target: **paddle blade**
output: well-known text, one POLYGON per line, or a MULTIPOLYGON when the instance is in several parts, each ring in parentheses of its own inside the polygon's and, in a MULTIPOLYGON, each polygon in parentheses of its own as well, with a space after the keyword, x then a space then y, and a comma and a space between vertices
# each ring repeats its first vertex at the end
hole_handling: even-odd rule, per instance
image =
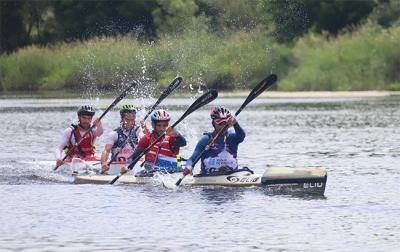
POLYGON ((173 80, 167 88, 161 95, 158 101, 160 101, 167 97, 170 94, 177 88, 179 87, 183 80, 181 76, 180 78, 179 76, 173 80))
POLYGON ((245 106, 257 97, 266 90, 267 90, 273 86, 276 83, 277 79, 277 75, 273 74, 272 74, 265 78, 259 83, 254 87, 248 96, 245 101, 239 109, 235 114, 237 116, 245 106))
POLYGON ((216 90, 211 89, 198 98, 186 111, 179 120, 172 125, 172 127, 175 127, 176 125, 190 114, 196 110, 209 103, 214 100, 218 97, 218 91, 216 90))
POLYGON ((182 77, 178 77, 174 79, 167 88, 168 89, 165 89, 159 98, 153 106, 149 110, 144 118, 145 121, 148 117, 157 106, 167 97, 177 88, 179 87, 183 80, 182 77))

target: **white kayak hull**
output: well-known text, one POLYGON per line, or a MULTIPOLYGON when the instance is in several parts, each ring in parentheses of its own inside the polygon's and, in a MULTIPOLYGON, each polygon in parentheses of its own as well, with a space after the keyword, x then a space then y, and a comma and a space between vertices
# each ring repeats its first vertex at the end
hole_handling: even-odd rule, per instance
MULTIPOLYGON (((263 174, 252 174, 246 171, 237 172, 229 175, 211 176, 187 176, 182 182, 183 185, 198 186, 229 186, 233 187, 254 186, 266 187, 276 190, 284 191, 289 189, 307 193, 324 194, 327 178, 327 171, 323 168, 299 168, 277 167, 268 167, 263 174)), ((116 175, 79 175, 75 176, 74 183, 79 184, 108 184, 116 175)), ((133 184, 150 184, 157 183, 158 178, 146 177, 136 177, 131 174, 127 174, 120 177, 118 181, 120 183, 133 184)), ((180 172, 175 174, 168 174, 169 180, 177 180, 182 176, 180 172)))
MULTIPOLYGON (((75 174, 85 174, 83 175, 92 174, 99 174, 101 171, 101 167, 100 160, 83 160, 79 158, 73 158, 71 162, 66 162, 57 169, 62 173, 71 174, 77 175, 75 174)), ((120 162, 116 163, 112 163, 108 172, 107 173, 111 175, 115 175, 119 174, 120 170, 121 167, 126 166, 126 163, 123 163, 120 162)))

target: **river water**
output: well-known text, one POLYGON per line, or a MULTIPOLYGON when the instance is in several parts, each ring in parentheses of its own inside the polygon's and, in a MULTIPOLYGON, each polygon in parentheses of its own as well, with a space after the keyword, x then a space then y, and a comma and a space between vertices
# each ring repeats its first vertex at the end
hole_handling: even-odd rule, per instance
MULTIPOLYGON (((0 140, 0 250, 23 251, 90 251, 94 250, 171 251, 250 251, 398 251, 400 242, 400 199, 399 195, 400 166, 400 97, 346 98, 259 98, 248 106, 237 118, 248 135, 239 148, 239 162, 260 173, 269 165, 298 167, 307 166, 327 167, 328 179, 325 197, 287 195, 276 195, 258 188, 186 187, 174 190, 155 185, 73 185, 71 179, 52 172, 52 165, 47 162, 53 160, 53 151, 61 133, 76 118, 75 109, 84 101, 78 100, 24 99, 0 99, 0 113, 2 136, 0 140)), ((189 116, 178 128, 188 141, 188 147, 182 149, 183 156, 188 156, 201 134, 211 128, 207 106, 189 116)), ((168 97, 164 102, 175 121, 193 100, 168 97)), ((119 125, 118 111, 111 111, 102 121, 107 132, 119 125)), ((243 103, 244 98, 220 98, 213 104, 222 104, 234 111, 243 103)), ((104 109, 111 99, 92 100, 95 105, 104 109)), ((98 153, 104 145, 104 138, 99 138, 98 153)), ((138 100, 140 104, 151 104, 152 100, 138 100)))

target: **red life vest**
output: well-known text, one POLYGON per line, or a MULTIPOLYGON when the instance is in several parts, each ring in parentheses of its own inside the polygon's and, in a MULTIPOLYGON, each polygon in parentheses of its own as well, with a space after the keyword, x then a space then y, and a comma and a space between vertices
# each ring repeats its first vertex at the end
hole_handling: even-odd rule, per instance
MULTIPOLYGON (((174 150, 171 150, 171 148, 170 144, 174 142, 175 140, 175 136, 168 136, 166 135, 163 139, 158 142, 146 153, 145 160, 146 161, 153 163, 157 160, 157 155, 161 155, 169 157, 176 158, 179 153, 179 148, 174 148, 174 150)), ((155 142, 156 138, 154 132, 149 135, 148 135, 143 136, 148 138, 148 145, 155 142)))
MULTIPOLYGON (((70 157, 74 157, 87 158, 95 155, 95 148, 93 144, 95 138, 92 131, 85 136, 85 137, 80 144, 80 145, 74 148, 70 156, 70 157)), ((71 125, 72 129, 72 130, 68 145, 66 147, 66 151, 67 151, 79 142, 82 137, 77 125, 71 125), (72 137, 74 137, 74 141, 72 141, 72 137)))

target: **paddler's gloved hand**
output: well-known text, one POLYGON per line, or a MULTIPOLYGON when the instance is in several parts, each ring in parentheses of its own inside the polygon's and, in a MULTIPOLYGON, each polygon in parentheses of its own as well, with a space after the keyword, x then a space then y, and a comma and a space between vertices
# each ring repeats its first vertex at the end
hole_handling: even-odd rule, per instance
POLYGON ((120 172, 122 174, 123 174, 129 171, 129 169, 128 168, 124 166, 125 167, 121 167, 120 172))
POLYGON ((56 166, 58 166, 58 167, 64 164, 66 162, 60 159, 57 159, 56 162, 56 166))
POLYGON ((183 170, 183 174, 184 176, 189 175, 192 171, 192 169, 187 167, 186 166, 183 170))

